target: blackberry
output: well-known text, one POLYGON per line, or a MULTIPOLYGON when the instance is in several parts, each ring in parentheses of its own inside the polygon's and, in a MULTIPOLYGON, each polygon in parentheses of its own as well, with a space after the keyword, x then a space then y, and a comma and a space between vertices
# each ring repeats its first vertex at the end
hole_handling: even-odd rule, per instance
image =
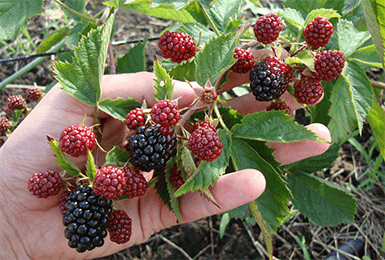
POLYGON ((272 102, 266 109, 266 111, 280 110, 284 110, 285 112, 285 114, 292 116, 292 111, 290 107, 283 101, 274 101, 276 102, 272 102))
POLYGON ((31 87, 26 90, 26 96, 29 100, 37 102, 41 100, 41 99, 44 95, 44 94, 40 88, 35 87, 31 87))
POLYGON ((92 150, 96 143, 96 136, 88 126, 75 125, 71 125, 62 131, 59 140, 59 149, 64 152, 74 157, 78 157, 87 154, 87 149, 92 150))
POLYGON ((171 182, 173 186, 179 189, 185 182, 184 181, 181 170, 178 170, 176 162, 171 169, 171 173, 170 176, 171 182))
POLYGON ((127 113, 125 122, 128 128, 132 130, 134 130, 143 125, 144 125, 145 121, 145 117, 143 112, 140 108, 136 108, 127 113))
POLYGON ((303 34, 305 38, 306 43, 316 49, 319 48, 326 46, 330 39, 333 33, 333 26, 329 21, 328 19, 319 16, 315 18, 310 22, 309 22, 303 32, 303 34))
POLYGON ((164 167, 166 163, 176 152, 175 148, 176 144, 176 138, 174 139, 175 134, 166 136, 162 134, 160 129, 160 125, 151 124, 149 127, 142 126, 137 129, 136 134, 130 136, 128 145, 127 146, 128 150, 131 155, 130 159, 132 164, 137 167, 141 170, 147 172, 154 169, 164 167))
POLYGON ((6 118, 7 117, 1 116, 0 119, 0 136, 1 136, 5 135, 7 131, 11 126, 11 121, 6 118))
POLYGON ((185 60, 187 60, 195 56, 196 50, 196 46, 194 41, 192 37, 186 33, 182 33, 172 32, 166 31, 159 39, 158 43, 158 47, 160 48, 161 53, 164 58, 170 58, 172 62, 180 63, 185 60))
POLYGON ((180 119, 180 112, 178 106, 170 100, 166 99, 160 101, 153 106, 151 110, 151 117, 156 124, 160 124, 162 126, 168 126, 175 125, 180 119))
POLYGON ((314 105, 321 98, 323 93, 324 93, 324 89, 322 85, 319 80, 314 78, 310 76, 303 76, 300 80, 294 84, 294 95, 298 103, 309 105, 314 105))
POLYGON ((107 229, 109 225, 109 216, 112 211, 112 200, 100 196, 95 194, 91 187, 84 185, 79 185, 75 190, 70 192, 67 197, 67 201, 65 205, 66 212, 63 216, 63 223, 66 228, 64 231, 65 236, 69 241, 68 243, 71 248, 75 248, 79 252, 83 252, 94 249, 96 247, 101 247, 104 243, 104 239, 107 235, 107 229))
POLYGON ((281 20, 278 16, 278 15, 273 13, 269 13, 269 14, 262 16, 259 17, 256 22, 253 28, 253 30, 254 34, 257 39, 257 41, 262 43, 265 44, 269 44, 273 42, 279 37, 279 33, 282 31, 283 27, 281 20))
POLYGON ((122 244, 127 242, 130 240, 132 232, 132 220, 125 211, 121 210, 115 210, 110 214, 109 218, 110 224, 108 228, 108 229, 110 236, 110 240, 118 244, 122 244))
POLYGON ((230 69, 236 73, 242 74, 243 73, 248 73, 251 69, 254 63, 254 57, 252 53, 250 51, 242 49, 237 47, 235 49, 233 57, 238 61, 234 64, 232 66, 230 69))
POLYGON ((314 67, 315 71, 313 74, 317 79, 325 81, 329 81, 341 75, 341 73, 344 67, 345 63, 344 53, 342 51, 334 50, 325 50, 316 54, 314 61, 314 67))
POLYGON ((38 172, 34 173, 30 179, 28 181, 28 188, 31 193, 35 196, 39 198, 46 198, 48 197, 57 195, 60 191, 63 185, 63 181, 60 175, 57 171, 53 170, 48 170, 44 172, 38 172))
POLYGON ((199 127, 191 133, 191 135, 188 140, 189 148, 194 155, 202 160, 210 162, 217 158, 217 157, 221 155, 223 146, 221 142, 221 138, 217 135, 216 131, 214 131, 208 127, 199 127))
POLYGON ((27 104, 25 99, 20 95, 10 95, 6 100, 7 108, 11 111, 17 110, 21 110, 27 108, 27 104))
POLYGON ((269 101, 275 99, 277 99, 287 90, 289 82, 291 78, 291 69, 279 59, 275 58, 268 57, 253 66, 253 68, 250 72, 249 77, 250 81, 250 87, 255 98, 259 101, 269 101))
POLYGON ((123 167, 122 171, 123 171, 125 175, 126 183, 124 194, 131 198, 135 197, 142 196, 144 195, 146 190, 147 190, 147 181, 138 168, 134 167, 123 167))

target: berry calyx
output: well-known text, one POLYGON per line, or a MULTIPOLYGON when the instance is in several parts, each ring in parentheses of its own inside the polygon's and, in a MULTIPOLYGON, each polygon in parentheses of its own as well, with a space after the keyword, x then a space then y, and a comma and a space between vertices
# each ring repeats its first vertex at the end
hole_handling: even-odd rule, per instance
POLYGON ((97 247, 101 247, 104 243, 104 239, 107 235, 107 229, 109 225, 109 216, 112 211, 112 200, 100 196, 95 194, 91 187, 84 185, 77 186, 75 190, 70 192, 67 197, 67 201, 65 205, 66 212, 63 216, 62 222, 66 228, 64 232, 65 236, 68 240, 68 245, 72 248, 76 248, 77 251, 81 253, 87 250, 91 250, 97 247))
POLYGON ((194 41, 192 37, 186 33, 182 33, 172 32, 166 31, 159 39, 158 44, 158 48, 159 46, 163 58, 170 58, 172 62, 181 63, 182 61, 187 60, 195 56, 196 50, 196 46, 194 41))
POLYGON ((167 99, 165 99, 160 101, 153 106, 151 110, 151 117, 155 123, 160 125, 163 126, 169 126, 177 124, 177 123, 180 119, 180 112, 178 106, 174 103, 167 99))
POLYGON ((242 49, 237 47, 235 50, 233 57, 238 61, 234 64, 232 66, 230 69, 236 73, 242 74, 243 73, 247 73, 251 70, 254 63, 254 57, 250 51, 242 49))
POLYGON ((21 110, 26 108, 27 106, 26 100, 20 95, 10 95, 6 100, 7 107, 10 111, 21 110))
POLYGON ((273 42, 279 37, 279 33, 282 31, 283 27, 281 20, 276 13, 270 13, 269 14, 262 16, 261 16, 257 19, 253 29, 254 34, 257 39, 257 41, 262 43, 265 44, 269 44, 273 42))
POLYGON ((220 138, 215 131, 210 128, 206 127, 200 127, 193 131, 190 136, 188 140, 189 149, 191 150, 194 155, 203 160, 208 161, 212 161, 221 155, 223 145, 220 138))
POLYGON ((294 84, 294 95, 299 103, 309 105, 313 105, 321 98, 323 93, 324 93, 324 89, 322 85, 319 80, 314 78, 310 76, 303 76, 300 80, 294 84))
POLYGON ((132 219, 128 216, 126 212, 122 210, 114 210, 109 216, 109 222, 108 231, 110 235, 110 240, 118 244, 122 244, 128 242, 130 239, 132 232, 132 219))
POLYGON ((28 190, 35 196, 39 198, 47 198, 58 194, 62 188, 63 184, 63 181, 60 175, 57 171, 53 170, 48 170, 44 172, 37 172, 32 175, 28 182, 28 190))
POLYGON ((124 172, 126 181, 126 185, 124 191, 124 195, 127 195, 129 199, 130 198, 136 197, 144 195, 147 188, 147 182, 143 175, 138 168, 134 167, 123 167, 122 171, 124 172))
POLYGON ((36 87, 31 87, 26 90, 26 96, 29 100, 37 102, 41 100, 41 99, 44 95, 44 94, 40 88, 36 87))
POLYGON ((145 121, 145 119, 143 111, 139 108, 136 108, 127 113, 125 122, 128 128, 132 130, 134 130, 143 125, 144 125, 145 121))
POLYGON ((292 73, 290 67, 286 65, 283 61, 277 58, 273 57, 268 57, 256 64, 255 64, 250 72, 249 76, 250 80, 250 87, 255 98, 259 101, 269 101, 275 99, 277 99, 287 90, 289 82, 292 77, 292 73))
POLYGON ((11 127, 11 123, 10 120, 9 120, 5 117, 1 116, 0 119, 0 136, 4 136, 9 128, 11 127))
POLYGON ((341 75, 342 69, 344 68, 345 62, 344 54, 342 51, 334 50, 324 50, 316 55, 314 61, 314 67, 315 71, 314 76, 320 80, 329 81, 341 75))
POLYGON ((329 21, 328 19, 317 16, 317 17, 307 24, 306 28, 304 29, 303 34, 305 38, 306 43, 314 48, 320 48, 326 46, 330 39, 333 33, 333 26, 329 21))
POLYGON ((275 111, 284 110, 285 112, 285 114, 292 116, 292 111, 290 107, 283 101, 273 101, 266 109, 266 111, 270 111, 277 110, 275 111))
POLYGON ((88 148, 91 152, 96 144, 96 136, 88 126, 72 125, 62 131, 59 140, 59 149, 64 152, 72 156, 72 157, 76 157, 87 154, 87 150, 88 148))
POLYGON ((126 183, 125 175, 123 171, 117 168, 110 166, 106 166, 100 168, 95 175, 93 179, 93 189, 96 195, 99 195, 106 198, 113 199, 119 197, 123 195, 125 189, 126 183))
POLYGON ((214 131, 215 132, 217 132, 217 128, 211 123, 208 121, 198 121, 194 123, 193 127, 193 131, 199 128, 204 127, 208 128, 214 131))

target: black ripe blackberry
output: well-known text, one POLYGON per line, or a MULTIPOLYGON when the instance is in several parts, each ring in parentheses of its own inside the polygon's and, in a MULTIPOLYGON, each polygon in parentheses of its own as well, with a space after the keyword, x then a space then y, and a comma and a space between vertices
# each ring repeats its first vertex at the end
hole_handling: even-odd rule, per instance
POLYGON ((67 197, 67 201, 65 205, 66 212, 63 216, 63 223, 66 228, 64 232, 65 236, 69 241, 68 243, 71 248, 75 248, 79 252, 83 252, 94 249, 96 247, 101 247, 104 243, 104 239, 107 235, 107 230, 109 223, 108 218, 112 210, 112 200, 96 195, 93 191, 91 187, 83 185, 76 187, 76 190, 70 192, 67 197))
POLYGON ((255 64, 250 72, 249 77, 250 81, 250 87, 257 101, 269 101, 275 99, 277 99, 287 90, 288 84, 292 76, 290 68, 285 64, 281 60, 274 57, 268 57, 256 64, 255 64))
POLYGON ((134 135, 130 136, 128 146, 127 144, 127 149, 131 155, 130 159, 132 164, 137 167, 141 170, 147 172, 156 168, 160 168, 164 167, 169 159, 176 154, 176 141, 175 134, 171 133, 166 135, 162 134, 160 129, 160 125, 151 124, 150 126, 143 126, 139 127, 134 135))

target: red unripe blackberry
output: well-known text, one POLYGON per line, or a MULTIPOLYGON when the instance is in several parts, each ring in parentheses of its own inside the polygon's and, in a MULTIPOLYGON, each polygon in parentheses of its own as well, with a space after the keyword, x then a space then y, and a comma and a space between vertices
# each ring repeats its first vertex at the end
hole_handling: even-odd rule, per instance
POLYGON ((316 55, 314 61, 315 77, 321 80, 325 81, 329 81, 341 75, 342 69, 344 68, 345 62, 344 54, 342 51, 334 50, 324 50, 316 55))
POLYGON ((93 179, 93 189, 96 195, 99 195, 111 199, 122 196, 126 185, 126 180, 124 176, 124 172, 121 170, 112 166, 106 166, 100 168, 95 175, 93 179))
POLYGON ((30 192, 34 195, 39 198, 45 198, 56 195, 59 193, 62 188, 63 184, 63 181, 60 175, 57 171, 52 170, 48 170, 44 172, 37 172, 32 175, 28 182, 28 188, 30 192))
POLYGON ((208 161, 212 161, 221 155, 223 145, 220 138, 215 131, 210 128, 206 127, 200 127, 192 132, 189 138, 188 142, 189 148, 195 156, 203 160, 208 161))
POLYGON ((196 46, 194 41, 192 37, 185 33, 181 33, 173 32, 166 31, 159 39, 158 43, 161 53, 164 58, 170 58, 172 62, 180 63, 185 60, 187 60, 195 56, 196 50, 196 46))
POLYGON ((194 123, 193 127, 193 131, 201 127, 205 127, 210 129, 214 131, 215 132, 217 132, 217 128, 211 123, 208 121, 198 121, 194 123))
POLYGON ((303 76, 300 80, 294 84, 294 95, 299 103, 309 105, 313 105, 321 98, 323 93, 324 93, 324 89, 322 85, 319 80, 314 78, 310 76, 303 76))
POLYGON ((279 37, 279 33, 282 31, 283 27, 281 20, 277 15, 273 13, 269 13, 269 14, 262 16, 259 17, 256 22, 253 29, 255 37, 256 37, 258 42, 260 42, 264 44, 269 44, 273 42, 279 37))
POLYGON ((283 101, 274 101, 276 102, 272 102, 266 109, 266 111, 279 110, 284 110, 286 114, 291 116, 292 115, 292 111, 290 107, 283 101))
POLYGON ((160 124, 162 126, 168 126, 175 125, 180 119, 180 112, 178 106, 174 103, 167 99, 165 99, 160 101, 153 106, 151 110, 151 117, 156 124, 160 124))
POLYGON ((5 135, 7 131, 11 126, 11 122, 7 118, 2 116, 1 118, 0 116, 0 136, 1 136, 5 135))
POLYGON ((124 172, 126 181, 126 187, 125 185, 124 195, 126 195, 130 198, 136 197, 144 195, 147 188, 147 182, 143 175, 138 168, 134 167, 123 167, 122 171, 124 172))
POLYGON ((319 16, 315 18, 310 22, 309 22, 303 32, 303 34, 305 38, 306 43, 314 48, 320 48, 326 46, 330 39, 333 33, 333 26, 329 21, 328 19, 319 16))
POLYGON ((63 223, 65 227, 64 235, 69 240, 68 244, 71 248, 75 248, 79 252, 84 252, 87 250, 91 250, 97 247, 101 247, 104 243, 104 239, 107 235, 107 229, 109 225, 109 216, 112 211, 112 200, 100 196, 95 194, 91 187, 84 185, 76 187, 76 190, 70 192, 67 197, 67 201, 65 205, 66 212, 63 216, 63 223))
POLYGON ((59 205, 60 211, 63 215, 66 213, 66 209, 65 205, 67 201, 67 197, 70 191, 65 191, 61 196, 59 201, 59 205))
POLYGON ((171 174, 170 176, 171 182, 174 187, 179 188, 185 183, 183 177, 182 178, 182 173, 181 171, 177 169, 177 164, 174 164, 172 168, 171 169, 171 174))
POLYGON ((109 216, 109 222, 108 231, 110 235, 110 240, 118 244, 122 244, 128 242, 130 239, 132 232, 132 219, 128 216, 126 212, 122 210, 114 210, 109 216))
POLYGON ((132 130, 134 130, 143 125, 144 125, 145 121, 145 119, 143 111, 139 108, 136 108, 127 113, 125 122, 128 128, 132 130))
POLYGON ((254 57, 250 51, 242 49, 237 47, 235 50, 233 57, 238 61, 234 64, 232 66, 230 69, 235 72, 240 74, 249 72, 251 69, 254 63, 254 57))
POLYGON ((130 160, 133 165, 137 167, 141 170, 147 172, 154 169, 164 167, 166 163, 171 157, 175 155, 176 151, 176 141, 175 134, 172 136, 167 136, 163 135, 159 128, 162 126, 153 124, 147 127, 143 125, 137 129, 135 134, 130 136, 129 141, 126 148, 131 155, 130 160))
POLYGON ((256 64, 255 64, 250 72, 249 76, 250 80, 250 87, 255 98, 259 101, 269 101, 274 99, 278 99, 287 89, 292 75, 290 67, 283 63, 280 59, 272 57, 268 57, 256 64))
POLYGON ((10 111, 19 110, 25 109, 27 106, 26 100, 20 95, 10 95, 6 100, 7 107, 10 111))
POLYGON ((44 94, 40 88, 36 87, 31 87, 26 90, 26 96, 29 100, 37 102, 40 101, 44 94))
POLYGON ((72 125, 62 131, 59 140, 59 149, 64 152, 74 157, 76 157, 87 154, 87 149, 92 150, 96 143, 96 136, 88 126, 72 125))

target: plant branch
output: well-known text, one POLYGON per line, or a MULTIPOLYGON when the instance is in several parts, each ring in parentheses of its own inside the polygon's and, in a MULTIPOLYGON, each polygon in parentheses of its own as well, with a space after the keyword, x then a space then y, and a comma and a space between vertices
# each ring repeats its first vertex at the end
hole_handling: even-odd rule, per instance
POLYGON ((111 41, 110 40, 108 47, 108 51, 109 59, 111 74, 116 74, 116 69, 114 59, 114 55, 111 41))
POLYGON ((223 128, 229 133, 230 133, 230 131, 227 127, 224 121, 223 120, 219 110, 217 106, 217 105, 216 101, 213 107, 216 115, 219 120, 220 123, 223 128))
MULTIPOLYGON (((48 56, 44 56, 46 57, 41 57, 36 59, 25 66, 19 70, 15 73, 5 79, 1 82, 0 83, 0 89, 4 88, 7 84, 11 83, 15 80, 31 70, 48 58, 48 56)), ((60 50, 65 45, 65 41, 63 40, 61 41, 50 49, 49 52, 56 52, 60 50)))
POLYGON ((220 32, 219 31, 216 27, 214 23, 203 6, 198 2, 198 4, 204 14, 204 15, 208 22, 210 26, 216 34, 218 36, 220 36, 220 32))
POLYGON ((376 88, 383 89, 385 90, 385 83, 372 80, 370 80, 372 87, 376 88))
POLYGON ((97 20, 85 14, 83 14, 75 10, 74 10, 58 0, 54 0, 56 3, 60 5, 60 6, 73 14, 74 14, 80 17, 81 18, 93 23, 96 23, 97 21, 97 20))

